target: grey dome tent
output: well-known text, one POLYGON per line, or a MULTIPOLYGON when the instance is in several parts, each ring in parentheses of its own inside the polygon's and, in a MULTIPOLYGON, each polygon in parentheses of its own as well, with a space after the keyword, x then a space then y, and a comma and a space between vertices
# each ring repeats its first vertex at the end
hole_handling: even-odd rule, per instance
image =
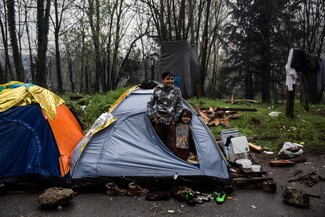
POLYGON ((213 185, 226 184, 230 184, 231 180, 228 164, 221 152, 212 134, 197 112, 184 100, 182 106, 191 110, 194 115, 190 124, 193 134, 199 160, 199 166, 193 165, 175 156, 162 142, 157 135, 153 127, 147 114, 147 103, 152 95, 153 89, 143 89, 136 87, 123 94, 112 107, 109 112, 99 118, 83 139, 76 147, 71 156, 71 173, 72 181, 77 185, 93 182, 98 182, 111 180, 116 181, 159 182, 161 180, 175 182, 180 182, 207 183, 213 185))

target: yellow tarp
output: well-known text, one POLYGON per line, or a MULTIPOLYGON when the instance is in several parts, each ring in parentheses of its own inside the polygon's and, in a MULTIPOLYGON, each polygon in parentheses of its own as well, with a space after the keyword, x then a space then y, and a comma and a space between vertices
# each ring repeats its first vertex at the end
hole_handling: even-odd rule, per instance
POLYGON ((3 112, 15 106, 23 106, 37 103, 41 106, 42 110, 49 119, 52 120, 56 117, 56 107, 64 103, 64 100, 52 92, 39 86, 28 84, 21 82, 13 81, 6 84, 0 85, 2 90, 0 93, 0 112, 3 112), (18 86, 14 88, 8 88, 11 86, 18 86))

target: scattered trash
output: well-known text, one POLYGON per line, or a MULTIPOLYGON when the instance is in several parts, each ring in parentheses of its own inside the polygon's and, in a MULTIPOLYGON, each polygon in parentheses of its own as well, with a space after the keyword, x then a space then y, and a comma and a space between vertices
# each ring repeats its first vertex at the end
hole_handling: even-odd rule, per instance
POLYGON ((290 142, 285 142, 283 146, 279 152, 278 155, 283 158, 293 158, 301 155, 303 152, 302 148, 303 146, 299 144, 290 142))
POLYGON ((268 115, 272 117, 276 117, 282 112, 279 112, 273 111, 268 114, 268 115))
POLYGON ((263 151, 264 155, 265 154, 271 155, 275 153, 271 151, 270 151, 263 151))
POLYGON ((242 165, 243 168, 251 168, 252 162, 251 160, 243 158, 244 159, 238 159, 237 158, 236 163, 242 165))
POLYGON ((223 190, 222 192, 213 192, 213 198, 216 203, 221 204, 225 202, 226 196, 226 194, 223 190))
POLYGON ((252 205, 251 204, 252 208, 256 209, 256 206, 252 205))
POLYGON ((173 210, 168 210, 167 213, 175 213, 175 211, 173 210))
POLYGON ((260 172, 261 166, 262 165, 251 165, 251 168, 253 172, 260 172))

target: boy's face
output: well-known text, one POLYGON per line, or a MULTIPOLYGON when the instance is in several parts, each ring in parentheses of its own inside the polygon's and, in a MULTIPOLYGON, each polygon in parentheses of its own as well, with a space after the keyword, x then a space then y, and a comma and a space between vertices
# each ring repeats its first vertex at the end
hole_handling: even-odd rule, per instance
POLYGON ((162 81, 162 82, 165 86, 170 87, 174 84, 174 76, 169 76, 165 77, 162 81))

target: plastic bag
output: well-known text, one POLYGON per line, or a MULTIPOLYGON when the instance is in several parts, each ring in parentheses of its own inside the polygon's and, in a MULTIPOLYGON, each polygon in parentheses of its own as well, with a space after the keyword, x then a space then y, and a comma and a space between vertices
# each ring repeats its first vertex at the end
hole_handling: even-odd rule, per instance
POLYGON ((303 146, 299 144, 295 143, 287 142, 285 142, 283 146, 279 152, 278 155, 284 158, 294 158, 301 155, 303 152, 302 148, 303 146))

